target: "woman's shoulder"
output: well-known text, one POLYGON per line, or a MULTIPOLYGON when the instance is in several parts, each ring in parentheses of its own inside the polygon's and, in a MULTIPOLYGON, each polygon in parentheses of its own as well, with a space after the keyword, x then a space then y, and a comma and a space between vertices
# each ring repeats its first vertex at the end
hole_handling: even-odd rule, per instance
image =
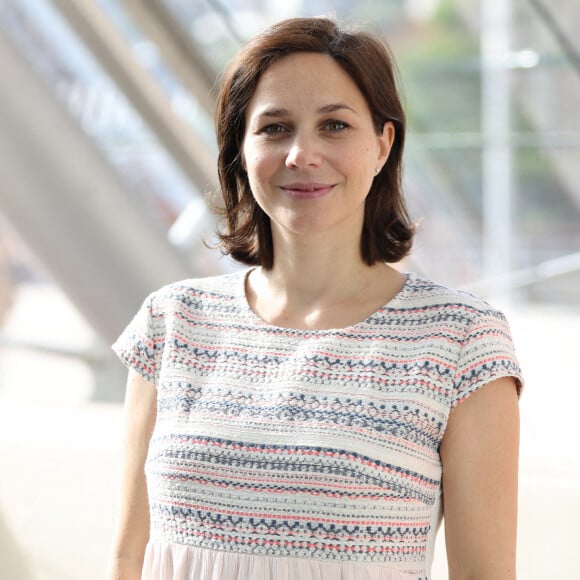
POLYGON ((418 273, 412 272, 407 275, 407 282, 401 298, 407 307, 427 311, 456 312, 460 312, 469 317, 477 317, 481 315, 503 318, 503 313, 499 309, 492 305, 483 298, 466 290, 449 286, 432 280, 418 273))
POLYGON ((213 276, 188 278, 170 283, 151 293, 151 297, 152 301, 157 302, 168 300, 191 300, 198 299, 204 296, 212 296, 217 299, 222 298, 226 300, 239 297, 240 292, 243 287, 243 282, 245 275, 245 271, 237 271, 213 276))

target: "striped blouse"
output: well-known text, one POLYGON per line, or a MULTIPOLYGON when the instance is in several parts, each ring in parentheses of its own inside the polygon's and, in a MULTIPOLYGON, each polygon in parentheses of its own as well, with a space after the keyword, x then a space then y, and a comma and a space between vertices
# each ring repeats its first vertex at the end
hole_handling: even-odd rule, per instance
POLYGON ((151 294, 113 347, 123 362, 158 387, 158 412, 146 466, 151 525, 143 577, 152 580, 261 580, 288 579, 425 580, 429 578, 436 532, 441 518, 441 464, 439 448, 451 409, 489 381, 506 376, 521 378, 505 316, 477 297, 438 285, 415 274, 407 274, 404 288, 388 303, 365 320, 345 328, 313 331, 282 328, 265 323, 249 308, 244 291, 245 271, 227 275, 175 283, 151 294))

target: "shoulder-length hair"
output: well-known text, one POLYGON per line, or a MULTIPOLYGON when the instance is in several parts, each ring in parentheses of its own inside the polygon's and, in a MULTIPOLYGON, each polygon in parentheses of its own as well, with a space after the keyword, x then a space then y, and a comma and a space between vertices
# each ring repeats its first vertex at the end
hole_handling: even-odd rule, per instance
POLYGON ((332 20, 325 18, 294 18, 279 22, 252 39, 237 55, 224 72, 218 92, 216 111, 216 131, 219 150, 218 173, 224 205, 221 211, 224 221, 219 237, 223 252, 248 265, 259 265, 269 270, 273 266, 274 256, 270 219, 257 204, 251 191, 247 175, 242 164, 241 148, 246 127, 246 110, 263 72, 276 61, 290 54, 301 52, 320 53, 331 56, 351 77, 367 101, 377 134, 381 134, 385 123, 392 122, 395 128, 395 138, 386 164, 374 179, 365 203, 364 223, 361 238, 361 256, 369 266, 379 261, 396 262, 409 253, 415 228, 409 217, 402 191, 402 157, 405 135, 405 117, 398 94, 395 77, 395 65, 385 44, 365 31, 341 29, 332 20))

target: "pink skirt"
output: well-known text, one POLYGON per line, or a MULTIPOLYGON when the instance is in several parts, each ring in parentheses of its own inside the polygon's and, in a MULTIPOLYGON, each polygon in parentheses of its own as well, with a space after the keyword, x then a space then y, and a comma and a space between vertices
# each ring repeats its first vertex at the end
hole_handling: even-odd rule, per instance
POLYGON ((150 542, 147 547, 144 562, 142 580, 416 580, 420 577, 425 578, 425 573, 411 573, 398 570, 391 564, 373 563, 330 562, 310 559, 230 553, 184 545, 150 542))

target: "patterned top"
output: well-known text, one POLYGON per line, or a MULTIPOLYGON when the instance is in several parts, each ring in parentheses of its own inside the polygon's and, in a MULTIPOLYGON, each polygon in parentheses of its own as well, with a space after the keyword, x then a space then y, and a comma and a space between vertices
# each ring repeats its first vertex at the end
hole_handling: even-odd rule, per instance
POLYGON ((158 415, 146 466, 151 516, 151 541, 221 552, 367 564, 385 563, 412 579, 428 578, 440 516, 441 468, 439 448, 451 409, 487 382, 505 376, 521 377, 505 316, 475 296, 438 285, 415 274, 407 274, 404 287, 390 302, 363 321, 346 328, 314 331, 281 328, 265 323, 249 308, 244 291, 245 272, 172 284, 150 295, 113 347, 123 362, 158 388, 158 415))

